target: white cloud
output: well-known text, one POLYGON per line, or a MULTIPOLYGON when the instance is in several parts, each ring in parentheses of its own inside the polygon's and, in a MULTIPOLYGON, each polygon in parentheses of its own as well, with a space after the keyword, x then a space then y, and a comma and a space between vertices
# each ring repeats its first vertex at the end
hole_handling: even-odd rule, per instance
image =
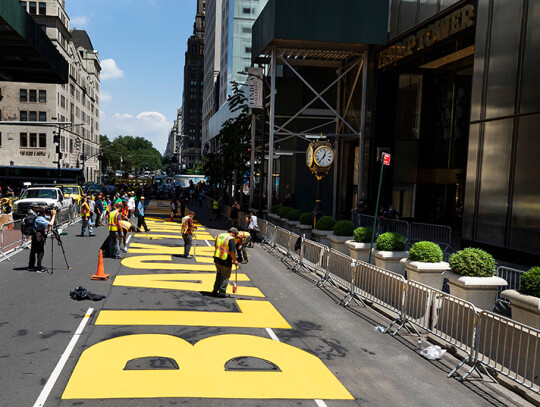
POLYGON ((173 125, 173 121, 168 121, 162 113, 154 111, 145 111, 134 116, 128 113, 116 113, 110 116, 103 112, 100 118, 100 133, 106 135, 111 140, 120 135, 125 136, 142 137, 152 142, 153 146, 162 153, 165 150, 169 133, 173 125))
POLYGON ((101 80, 120 78, 124 77, 124 73, 117 65, 115 59, 106 59, 101 61, 102 70, 100 75, 101 80))
POLYGON ((78 16, 70 19, 70 24, 72 28, 83 28, 87 27, 89 20, 86 16, 78 16))
POLYGON ((100 92, 100 102, 108 102, 112 101, 112 97, 110 93, 102 90, 100 92))

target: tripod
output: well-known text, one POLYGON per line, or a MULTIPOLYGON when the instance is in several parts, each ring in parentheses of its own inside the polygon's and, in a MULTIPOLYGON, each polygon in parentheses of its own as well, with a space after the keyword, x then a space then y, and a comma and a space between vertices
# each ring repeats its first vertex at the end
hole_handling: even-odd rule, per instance
POLYGON ((67 269, 67 270, 71 270, 71 268, 68 263, 63 245, 57 225, 54 225, 51 229, 51 233, 53 240, 51 243, 51 260, 52 262, 50 274, 53 274, 54 266, 54 243, 53 245, 54 240, 56 240, 61 248, 66 265, 67 269))

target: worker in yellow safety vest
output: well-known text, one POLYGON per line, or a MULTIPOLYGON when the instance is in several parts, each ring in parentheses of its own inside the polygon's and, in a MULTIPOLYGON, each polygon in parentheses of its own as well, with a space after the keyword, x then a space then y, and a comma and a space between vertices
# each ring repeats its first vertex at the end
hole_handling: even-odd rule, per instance
POLYGON ((235 238, 238 234, 238 230, 235 228, 230 228, 227 233, 223 233, 217 236, 215 242, 214 262, 217 270, 217 273, 212 295, 217 297, 224 298, 228 296, 226 293, 231 273, 232 265, 239 266, 236 257, 236 251, 235 238))
POLYGON ((90 236, 95 236, 94 232, 93 234, 92 224, 90 220, 91 216, 90 204, 89 203, 90 197, 86 196, 83 201, 81 205, 80 210, 82 221, 81 232, 80 236, 85 236, 85 231, 88 226, 89 237, 90 236))
POLYGON ((247 245, 251 242, 251 233, 244 231, 240 231, 235 238, 235 241, 237 253, 237 258, 239 262, 244 263, 248 263, 247 248, 246 250, 247 245))
POLYGON ((184 255, 183 257, 188 259, 193 258, 189 254, 192 244, 193 235, 193 231, 197 229, 193 222, 193 219, 195 215, 195 212, 191 211, 188 215, 182 218, 181 228, 182 232, 182 236, 184 241, 184 255))
POLYGON ((120 211, 122 207, 122 203, 118 203, 114 205, 114 210, 110 212, 109 217, 109 257, 117 259, 121 258, 120 253, 120 239, 123 235, 123 231, 120 223, 121 219, 121 215, 120 211))
POLYGON ((213 200, 212 205, 212 215, 211 220, 218 220, 219 216, 219 212, 220 212, 219 208, 219 204, 217 200, 213 200))

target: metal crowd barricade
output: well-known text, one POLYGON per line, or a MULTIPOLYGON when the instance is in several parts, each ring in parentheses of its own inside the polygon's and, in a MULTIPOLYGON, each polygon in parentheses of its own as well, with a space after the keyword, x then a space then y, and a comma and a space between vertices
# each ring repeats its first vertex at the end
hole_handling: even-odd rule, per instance
POLYGON ((490 376, 486 366, 535 392, 540 394, 540 330, 524 325, 505 317, 486 311, 480 311, 477 332, 477 344, 474 357, 474 366, 463 376, 463 380, 475 369, 481 368, 490 376))
POLYGON ((409 236, 410 232, 409 230, 410 226, 408 222, 399 220, 380 218, 377 223, 377 233, 380 234, 387 232, 398 233, 402 235, 409 242, 409 236))
POLYGON ((499 266, 496 272, 496 276, 503 278, 507 282, 507 286, 498 286, 497 300, 505 303, 509 303, 509 301, 500 297, 501 292, 507 289, 519 290, 521 277, 525 272, 525 271, 503 266, 499 266))
POLYGON ((346 304, 348 304, 354 297, 353 281, 356 268, 356 260, 338 251, 331 249, 329 252, 328 264, 326 272, 321 278, 317 284, 321 288, 326 282, 330 282, 335 285, 340 285, 346 289, 347 289, 347 294, 340 302, 340 304, 345 304, 345 299, 350 297, 346 304))
POLYGON ((276 231, 275 246, 278 252, 282 252, 282 256, 281 261, 289 255, 289 244, 288 246, 289 237, 291 232, 280 227, 276 227, 276 231))
POLYGON ((374 216, 373 216, 361 214, 357 216, 360 228, 361 227, 366 227, 373 228, 374 218, 374 216))
POLYGON ((11 260, 7 255, 7 253, 16 249, 23 247, 30 248, 28 244, 31 238, 23 236, 21 229, 22 224, 22 220, 15 221, 11 221, 7 223, 0 226, 0 255, 5 259, 11 260))
POLYGON ((301 261, 299 265, 308 271, 312 271, 326 273, 328 265, 328 254, 330 249, 326 246, 310 240, 304 239, 301 257, 301 261))
POLYGON ((411 223, 409 230, 410 231, 409 240, 412 243, 425 240, 433 242, 443 246, 442 249, 444 253, 451 247, 452 231, 450 226, 432 224, 416 223, 411 223))
MULTIPOLYGON (((296 243, 300 236, 294 233, 290 232, 288 242, 288 251, 287 258, 282 259, 282 260, 289 270, 295 269, 295 268, 300 262, 300 254, 301 250, 296 251, 296 243), (288 260, 292 261, 292 264, 289 264, 288 260)), ((301 242, 300 249, 302 245, 301 242)))
POLYGON ((354 291, 352 296, 361 300, 365 300, 370 301, 399 315, 382 333, 388 332, 393 325, 402 320, 405 303, 406 281, 403 276, 358 260, 352 282, 354 291))
POLYGON ((473 304, 415 281, 407 281, 406 300, 402 322, 395 334, 403 327, 411 326, 419 336, 420 332, 414 327, 416 326, 428 332, 468 354, 447 376, 451 377, 465 362, 472 361, 475 344, 476 327, 478 315, 473 304))
POLYGON ((268 252, 272 252, 275 247, 276 242, 277 228, 276 226, 270 223, 266 223, 266 230, 267 232, 265 237, 265 241, 268 245, 268 249, 267 250, 268 252))

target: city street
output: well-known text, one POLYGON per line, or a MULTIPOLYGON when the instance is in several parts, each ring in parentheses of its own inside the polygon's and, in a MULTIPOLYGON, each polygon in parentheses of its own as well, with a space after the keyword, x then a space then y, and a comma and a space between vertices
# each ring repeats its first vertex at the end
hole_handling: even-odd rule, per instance
POLYGON ((54 244, 54 274, 41 274, 25 271, 29 251, 25 250, 0 263, 0 271, 3 281, 0 291, 0 367, 0 406, 7 407, 40 405, 51 406, 329 406, 526 406, 531 405, 502 387, 474 377, 464 383, 445 377, 458 361, 449 355, 436 362, 427 361, 415 351, 417 337, 403 333, 395 337, 377 332, 374 327, 388 324, 388 320, 374 310, 353 304, 347 309, 337 304, 344 293, 335 288, 316 288, 317 275, 305 272, 295 273, 258 245, 249 251, 249 262, 238 269, 238 291, 229 298, 221 299, 210 296, 215 276, 213 260, 213 238, 225 228, 221 222, 209 221, 208 211, 193 205, 198 228, 191 259, 184 259, 179 220, 168 222, 168 202, 152 201, 146 215, 150 233, 136 233, 123 260, 104 259, 105 272, 111 276, 107 281, 91 281, 90 276, 96 272, 100 247, 108 232, 106 226, 95 229, 96 237, 77 237, 81 224, 73 225, 62 239, 71 271, 67 270, 60 246, 48 238, 44 266, 51 266, 51 248, 54 244), (68 293, 79 285, 107 298, 97 302, 72 300, 68 293))

